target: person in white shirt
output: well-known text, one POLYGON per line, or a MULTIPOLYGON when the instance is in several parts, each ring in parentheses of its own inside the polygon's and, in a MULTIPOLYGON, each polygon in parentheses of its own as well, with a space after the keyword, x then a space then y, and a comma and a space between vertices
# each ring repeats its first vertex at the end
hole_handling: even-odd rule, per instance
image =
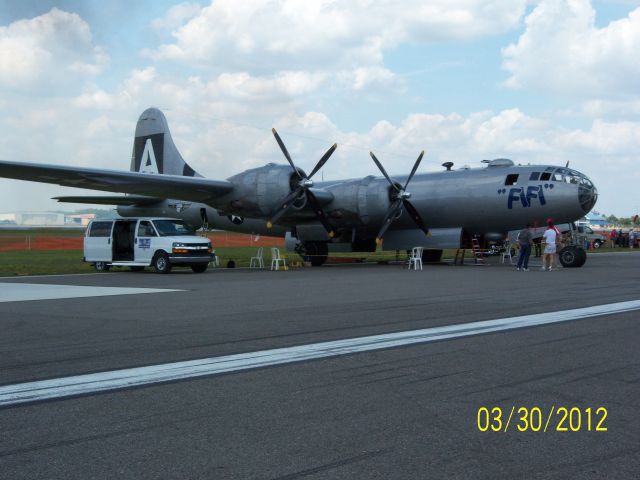
POLYGON ((542 270, 552 271, 552 269, 558 241, 559 241, 559 230, 552 224, 554 223, 548 220, 548 227, 543 236, 544 249, 542 263, 542 270))

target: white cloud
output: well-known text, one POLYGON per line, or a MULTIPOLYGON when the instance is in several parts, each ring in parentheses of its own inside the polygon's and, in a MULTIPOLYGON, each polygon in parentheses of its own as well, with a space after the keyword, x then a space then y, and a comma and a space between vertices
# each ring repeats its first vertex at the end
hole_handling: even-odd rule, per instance
POLYGON ((611 22, 606 27, 598 28, 595 23, 595 12, 589 0, 542 0, 526 18, 526 29, 517 42, 503 49, 503 67, 511 74, 505 85, 514 88, 525 88, 561 94, 595 96, 607 98, 628 94, 637 95, 640 78, 640 8, 635 9, 625 18, 611 22))
POLYGON ((159 30, 174 30, 181 27, 189 20, 199 14, 202 9, 201 5, 197 3, 184 2, 173 6, 167 11, 163 17, 156 19, 152 21, 152 27, 159 30))
POLYGON ((359 0, 342 2, 327 0, 310 2, 302 0, 250 0, 239 2, 228 0, 217 0, 172 32, 176 41, 144 52, 155 60, 169 60, 183 62, 193 67, 204 67, 219 71, 246 72, 254 77, 286 67, 287 71, 323 72, 327 75, 334 75, 347 87, 357 91, 384 88, 402 92, 405 83, 384 66, 384 51, 392 49, 403 43, 420 43, 467 40, 504 32, 516 27, 522 17, 526 0, 437 0, 429 2, 414 0, 404 2, 359 0))
POLYGON ((20 20, 0 29, 0 85, 31 91, 35 88, 57 86, 64 82, 74 82, 78 76, 93 75, 101 72, 108 64, 109 58, 101 48, 93 45, 89 25, 76 14, 65 12, 54 8, 47 13, 31 19, 20 20))

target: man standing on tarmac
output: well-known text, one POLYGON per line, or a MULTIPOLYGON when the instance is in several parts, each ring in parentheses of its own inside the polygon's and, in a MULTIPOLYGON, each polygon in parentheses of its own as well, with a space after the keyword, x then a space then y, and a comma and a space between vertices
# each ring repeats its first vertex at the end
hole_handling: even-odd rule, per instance
POLYGON ((559 240, 559 231, 554 225, 551 219, 547 220, 548 227, 543 236, 543 243, 545 244, 542 262, 542 266, 541 270, 551 271, 553 266, 554 257, 556 253, 556 247, 559 240))
POLYGON ((520 252, 517 264, 516 270, 528 271, 528 263, 531 250, 532 234, 530 229, 531 225, 527 224, 524 229, 521 230, 518 235, 518 240, 520 248, 520 252))

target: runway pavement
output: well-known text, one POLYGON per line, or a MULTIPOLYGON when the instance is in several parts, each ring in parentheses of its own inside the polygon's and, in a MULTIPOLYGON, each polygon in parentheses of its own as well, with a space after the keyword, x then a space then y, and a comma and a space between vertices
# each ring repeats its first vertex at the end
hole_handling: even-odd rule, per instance
POLYGON ((186 271, 168 275, 126 272, 91 275, 1 279, 3 283, 77 286, 126 289, 129 294, 0 302, 0 389, 42 380, 69 382, 68 377, 95 374, 101 379, 123 369, 173 369, 184 362, 225 363, 228 359, 265 357, 257 352, 329 351, 323 358, 310 357, 280 364, 257 363, 222 373, 101 392, 87 390, 81 395, 0 407, 0 478, 177 478, 319 479, 324 478, 637 478, 640 473, 640 310, 598 306, 640 300, 640 254, 592 254, 584 268, 521 272, 500 264, 483 267, 426 266, 423 272, 406 271, 395 265, 336 266, 283 272, 224 270, 195 274, 186 271), (373 345, 371 338, 396 338, 452 331, 458 335, 390 348, 385 343, 367 351, 339 351, 337 346, 373 345), (505 325, 514 317, 547 318, 552 323, 483 333, 474 330, 494 319, 505 325), (542 420, 550 419, 548 431, 533 431, 536 415, 526 431, 519 431, 519 407, 540 408, 542 420), (483 423, 483 409, 501 408, 500 432, 483 423), (563 421, 555 412, 563 407, 581 409, 579 429, 575 415, 563 421), (574 320, 565 312, 587 307, 599 314, 574 320), (605 431, 594 431, 603 414, 599 407, 606 407, 605 431), (593 408, 592 425, 587 425, 587 408, 593 408), (515 414, 504 431, 512 406, 515 414), (155 289, 136 295, 135 289, 155 289))

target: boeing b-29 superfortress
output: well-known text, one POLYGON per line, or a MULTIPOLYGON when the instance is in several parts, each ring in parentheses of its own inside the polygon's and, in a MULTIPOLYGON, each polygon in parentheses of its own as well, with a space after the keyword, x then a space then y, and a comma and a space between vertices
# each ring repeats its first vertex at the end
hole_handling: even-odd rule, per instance
MULTIPOLYGON (((439 260, 443 248, 471 248, 472 239, 477 238, 480 244, 503 239, 508 231, 521 228, 524 224, 543 225, 549 217, 558 223, 574 222, 592 209, 597 199, 597 188, 587 176, 569 168, 546 165, 516 165, 508 158, 485 161, 487 167, 455 169, 450 161, 442 165, 447 169, 441 172, 416 174, 424 153, 420 153, 409 176, 391 178, 375 155, 370 156, 384 176, 315 183, 313 178, 337 148, 334 143, 308 174, 295 164, 276 130, 272 131, 289 165, 270 164, 241 172, 225 180, 213 180, 202 177, 183 160, 172 139, 165 116, 158 109, 150 108, 142 113, 136 127, 130 172, 5 161, 0 161, 0 176, 10 178, 127 194, 123 196, 91 196, 55 197, 62 202, 118 205, 118 213, 123 216, 168 216, 180 218, 196 228, 207 222, 211 227, 238 232, 283 236, 296 251, 312 256, 315 266, 324 263, 329 251, 374 251, 384 237, 383 248, 387 250, 403 250, 422 245, 429 260, 439 260)), ((584 251, 576 245, 564 247, 564 266, 581 266, 586 258, 584 251)))

